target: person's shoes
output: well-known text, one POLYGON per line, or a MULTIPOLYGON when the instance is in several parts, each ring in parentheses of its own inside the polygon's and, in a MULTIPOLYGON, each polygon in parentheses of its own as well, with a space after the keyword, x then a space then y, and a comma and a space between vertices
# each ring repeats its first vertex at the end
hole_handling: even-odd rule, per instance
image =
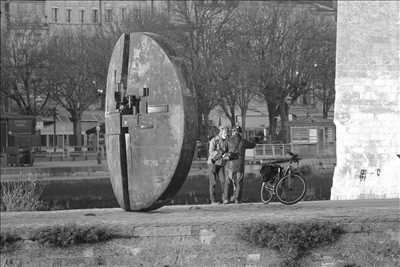
POLYGON ((236 204, 240 204, 242 202, 239 200, 235 200, 234 203, 236 204))
POLYGON ((229 204, 229 201, 228 200, 224 200, 223 203, 224 204, 229 204))
POLYGON ((219 205, 221 203, 219 202, 213 201, 212 200, 211 205, 219 205))

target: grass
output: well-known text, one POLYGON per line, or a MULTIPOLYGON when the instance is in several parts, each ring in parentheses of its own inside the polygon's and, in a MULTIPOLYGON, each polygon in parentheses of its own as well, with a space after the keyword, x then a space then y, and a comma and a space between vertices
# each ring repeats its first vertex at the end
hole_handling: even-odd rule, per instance
POLYGON ((35 180, 29 180, 27 181, 2 181, 0 184, 0 196, 1 194, 0 203, 1 211, 28 211, 47 210, 46 206, 43 201, 39 200, 43 192, 44 186, 35 180))
POLYGON ((6 250, 11 249, 16 242, 22 240, 22 238, 15 233, 11 232, 0 232, 0 249, 2 250, 6 250))
POLYGON ((57 225, 40 228, 33 230, 29 237, 25 239, 15 232, 10 232, 2 231, 0 234, 0 249, 5 250, 12 249, 14 244, 19 241, 26 240, 36 241, 40 244, 47 246, 60 247, 67 247, 80 244, 91 243, 97 243, 106 241, 120 236, 113 233, 111 229, 107 227, 99 225, 91 226, 72 224, 65 225, 57 225))
POLYGON ((287 223, 281 224, 257 223, 242 227, 238 234, 241 239, 257 246, 264 247, 278 251, 284 259, 281 265, 284 266, 297 266, 298 260, 306 254, 313 248, 334 243, 344 232, 340 226, 327 222, 325 223, 287 223))
POLYGON ((33 232, 30 239, 44 245, 50 245, 56 247, 67 247, 73 245, 88 243, 96 243, 106 241, 116 237, 109 228, 102 226, 84 226, 73 224, 69 224, 67 225, 58 225, 50 227, 41 228, 33 232))

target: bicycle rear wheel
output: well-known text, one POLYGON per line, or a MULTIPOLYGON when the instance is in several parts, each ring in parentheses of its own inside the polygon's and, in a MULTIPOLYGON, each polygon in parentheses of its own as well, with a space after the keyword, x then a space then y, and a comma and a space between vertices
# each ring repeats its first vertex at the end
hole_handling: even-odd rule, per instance
POLYGON ((265 182, 263 182, 261 186, 260 197, 261 195, 261 201, 265 204, 269 203, 272 200, 273 196, 273 188, 269 183, 265 182))
POLYGON ((306 186, 304 178, 297 174, 289 174, 281 179, 277 184, 276 187, 276 195, 279 201, 284 204, 289 205, 290 205, 294 204, 298 202, 304 197, 306 190, 306 186))

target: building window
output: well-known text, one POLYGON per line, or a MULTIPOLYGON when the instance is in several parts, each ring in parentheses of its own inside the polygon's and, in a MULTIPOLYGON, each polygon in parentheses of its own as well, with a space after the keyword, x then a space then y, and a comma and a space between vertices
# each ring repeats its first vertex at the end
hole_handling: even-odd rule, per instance
POLYGON ((167 0, 167 14, 170 15, 171 11, 171 4, 170 0, 167 0))
POLYGON ((141 15, 141 10, 139 8, 135 8, 133 11, 134 16, 135 18, 139 18, 141 15))
POLYGON ((45 147, 49 146, 47 144, 47 135, 41 135, 41 146, 45 147))
POLYGON ((16 38, 18 39, 22 38, 21 39, 24 37, 24 33, 20 32, 16 32, 15 35, 16 38))
POLYGON ((71 16, 72 10, 71 9, 67 9, 66 12, 66 21, 67 23, 71 23, 71 16))
POLYGON ((329 128, 325 128, 326 133, 327 137, 326 138, 329 143, 334 143, 335 141, 335 129, 330 127, 329 128))
POLYGON ((121 8, 121 19, 124 20, 126 19, 126 8, 124 7, 125 8, 121 8))
POLYGON ((112 9, 106 9, 105 20, 107 22, 111 22, 112 20, 112 9))
POLYGON ((309 143, 310 135, 309 128, 303 127, 292 127, 291 138, 292 143, 297 143, 295 144, 302 143, 309 143))
POLYGON ((94 23, 98 23, 98 11, 97 9, 93 9, 92 12, 92 22, 94 23))
POLYGON ((80 10, 80 23, 84 24, 83 23, 85 22, 85 17, 84 19, 85 13, 85 11, 84 10, 80 10))
POLYGON ((52 8, 52 19, 54 23, 57 23, 58 21, 58 8, 52 8))

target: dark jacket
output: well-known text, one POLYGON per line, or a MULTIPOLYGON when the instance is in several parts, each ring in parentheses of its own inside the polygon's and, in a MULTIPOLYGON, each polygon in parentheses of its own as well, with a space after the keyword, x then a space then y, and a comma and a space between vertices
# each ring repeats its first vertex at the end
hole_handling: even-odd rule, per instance
POLYGON ((237 159, 229 160, 226 165, 226 168, 231 171, 236 172, 244 172, 245 154, 245 150, 250 148, 254 148, 255 144, 243 138, 239 135, 234 135, 229 138, 228 143, 228 150, 229 154, 238 154, 238 155, 237 159))
POLYGON ((209 151, 208 164, 213 164, 222 166, 225 165, 225 160, 221 158, 224 154, 228 152, 228 141, 226 138, 225 140, 220 137, 218 135, 211 139, 209 147, 209 151))

